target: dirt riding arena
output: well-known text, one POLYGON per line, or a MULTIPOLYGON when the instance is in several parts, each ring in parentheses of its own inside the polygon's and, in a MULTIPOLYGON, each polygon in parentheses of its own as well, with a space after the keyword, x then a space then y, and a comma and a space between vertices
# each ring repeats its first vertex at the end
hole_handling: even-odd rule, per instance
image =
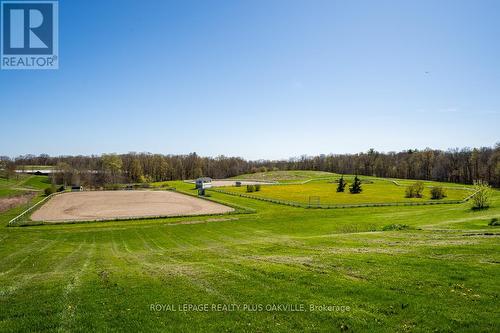
POLYGON ((221 214, 235 210, 229 207, 209 201, 170 191, 104 191, 102 192, 77 192, 60 194, 52 198, 31 216, 32 221, 60 222, 67 221, 82 221, 105 220, 150 217, 190 215, 221 214))

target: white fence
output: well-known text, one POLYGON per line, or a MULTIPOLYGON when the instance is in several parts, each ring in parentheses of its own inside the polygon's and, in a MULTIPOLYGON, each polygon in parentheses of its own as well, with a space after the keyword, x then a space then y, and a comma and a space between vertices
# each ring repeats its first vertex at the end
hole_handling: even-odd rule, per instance
POLYGON ((12 219, 8 222, 8 226, 13 226, 16 222, 30 214, 36 208, 41 205, 54 196, 63 193, 65 193, 65 191, 61 192, 57 192, 50 195, 46 197, 40 201, 36 203, 12 219))

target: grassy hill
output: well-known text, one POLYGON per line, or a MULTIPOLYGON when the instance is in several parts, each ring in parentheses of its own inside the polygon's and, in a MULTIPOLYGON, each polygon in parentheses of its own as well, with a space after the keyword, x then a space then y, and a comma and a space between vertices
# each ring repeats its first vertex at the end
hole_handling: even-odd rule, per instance
MULTIPOLYGON (((353 204, 409 202, 414 203, 431 202, 430 186, 425 188, 422 198, 405 198, 405 186, 399 186, 392 182, 386 180, 373 178, 362 185, 363 191, 359 194, 350 194, 347 186, 344 193, 336 193, 337 185, 333 180, 324 180, 312 181, 305 184, 271 185, 262 185, 260 191, 251 193, 251 195, 264 198, 281 200, 302 203, 307 203, 311 197, 319 197, 321 204, 331 205, 338 204, 353 204)), ((472 191, 465 188, 452 187, 446 190, 447 197, 442 200, 435 200, 432 202, 438 202, 454 200, 461 200, 473 193, 472 191)), ((243 194, 247 192, 246 187, 232 187, 223 189, 227 191, 238 194, 243 194)), ((352 183, 351 177, 344 177, 348 182, 352 183)), ((437 185, 446 186, 446 184, 434 184, 437 185)))
POLYGON ((50 182, 46 176, 29 176, 21 174, 14 178, 8 179, 0 177, 0 198, 10 196, 21 194, 24 192, 35 191, 40 191, 49 186, 50 186, 50 182))
MULTIPOLYGON (((406 207, 353 208, 330 210, 296 208, 214 192, 211 199, 235 204, 252 209, 256 213, 214 217, 198 217, 14 228, 5 227, 6 213, 0 215, 0 331, 155 331, 334 332, 338 331, 401 332, 494 332, 500 325, 497 309, 500 290, 500 230, 488 225, 492 218, 500 217, 500 191, 494 191, 492 208, 473 212, 467 204, 406 207), (305 311, 291 311, 291 307, 305 311)), ((170 186, 194 193, 192 185, 181 182, 169 182, 170 186)), ((282 174, 287 179, 303 176, 282 174)))
POLYGON ((297 170, 293 171, 275 171, 263 172, 240 175, 232 178, 232 179, 251 180, 267 181, 282 182, 284 183, 289 182, 298 182, 305 181, 318 178, 331 177, 337 176, 336 174, 327 172, 319 171, 308 171, 297 170))

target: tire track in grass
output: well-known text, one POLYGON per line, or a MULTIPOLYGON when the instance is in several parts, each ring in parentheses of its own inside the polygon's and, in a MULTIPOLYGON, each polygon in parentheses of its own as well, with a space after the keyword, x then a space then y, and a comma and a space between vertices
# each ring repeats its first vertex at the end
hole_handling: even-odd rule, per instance
POLYGON ((31 282, 36 278, 42 278, 45 280, 52 277, 57 277, 60 273, 51 272, 46 273, 42 273, 24 274, 20 275, 23 277, 15 279, 13 285, 9 286, 2 285, 0 288, 0 297, 7 297, 12 295, 18 290, 29 284, 31 282))
POLYGON ((138 231, 137 229, 134 229, 134 231, 137 236, 142 242, 144 244, 144 248, 149 251, 154 252, 153 248, 151 246, 138 231))
POLYGON ((130 255, 132 252, 129 248, 125 240, 122 236, 122 234, 120 234, 120 239, 126 252, 128 252, 130 255))
POLYGON ((205 236, 200 242, 203 246, 206 249, 210 249, 215 248, 220 249, 220 251, 224 253, 228 251, 227 246, 228 244, 223 242, 220 233, 213 229, 206 229, 208 230, 204 230, 205 234, 204 236, 205 236))
POLYGON ((118 257, 117 242, 116 244, 115 235, 115 231, 113 230, 108 231, 111 233, 111 240, 112 242, 111 247, 111 251, 114 257, 118 257))
POLYGON ((178 276, 183 278, 196 288, 205 292, 206 293, 217 297, 226 303, 230 303, 231 299, 212 285, 206 278, 200 278, 202 271, 193 267, 194 266, 203 266, 203 263, 191 263, 193 262, 186 263, 169 257, 169 261, 174 263, 172 264, 159 264, 137 261, 146 271, 150 275, 157 276, 161 278, 172 276, 178 276))
MULTIPOLYGON (((140 262, 150 274, 161 276, 167 276, 174 275, 181 276, 196 288, 217 297, 225 303, 234 303, 238 300, 232 296, 222 291, 224 288, 218 288, 212 284, 207 276, 201 276, 204 271, 210 273, 230 275, 234 279, 238 279, 244 282, 247 282, 252 280, 245 270, 238 269, 234 270, 226 266, 224 263, 228 263, 232 265, 234 256, 230 252, 230 248, 231 244, 226 244, 220 240, 225 239, 215 229, 205 230, 204 237, 200 240, 205 246, 199 246, 188 248, 194 251, 200 250, 212 257, 217 258, 216 262, 213 262, 210 257, 206 260, 193 262, 188 262, 176 259, 174 255, 169 256, 169 260, 174 265, 167 263, 163 264, 159 263, 149 263, 142 261, 140 262)), ((260 287, 265 289, 265 285, 260 281, 256 282, 260 287)), ((230 238, 236 244, 243 239, 230 238)), ((246 241, 253 244, 253 241, 246 241)))
POLYGON ((21 260, 13 267, 6 271, 2 272, 0 272, 0 276, 8 275, 9 274, 16 271, 17 270, 29 259, 36 255, 37 255, 41 252, 45 252, 47 249, 51 247, 57 243, 57 240, 52 240, 47 244, 39 249, 34 251, 27 255, 21 260))
POLYGON ((66 285, 63 291, 61 298, 63 308, 60 314, 60 325, 57 330, 59 332, 72 332, 71 327, 74 322, 75 312, 77 311, 77 307, 72 303, 77 303, 71 300, 71 295, 81 284, 81 279, 87 270, 94 255, 96 245, 94 236, 90 250, 86 251, 87 255, 85 260, 82 265, 80 269, 76 270, 75 274, 71 277, 69 282, 66 285))
MULTIPOLYGON (((146 261, 144 256, 134 253, 130 253, 130 256, 133 260, 130 265, 142 267, 142 271, 148 275, 157 277, 161 279, 165 278, 178 276, 185 279, 196 288, 202 290, 207 293, 218 297, 227 303, 230 299, 214 287, 204 278, 199 278, 199 275, 203 273, 194 266, 203 266, 203 263, 195 263, 182 261, 174 258, 174 256, 169 256, 168 258, 160 257, 161 262, 155 263, 146 261)), ((136 233, 143 242, 145 242, 144 238, 136 231, 136 233)), ((147 244, 151 247, 149 243, 144 243, 147 244)), ((153 252, 158 253, 158 251, 154 251, 153 252)))
MULTIPOLYGON (((30 283, 33 279, 42 276, 53 276, 59 274, 56 272, 51 272, 47 273, 34 273, 30 274, 28 273, 20 274, 23 278, 13 279, 9 279, 9 281, 14 281, 14 284, 10 286, 3 285, 0 289, 0 296, 8 296, 14 294, 18 290, 22 288, 26 285, 30 283)), ((30 258, 38 256, 42 251, 42 253, 52 246, 56 244, 60 237, 59 235, 56 239, 49 241, 46 245, 39 249, 31 252, 30 254, 26 256, 14 267, 4 272, 0 272, 0 277, 5 276, 15 271, 25 262, 30 258)), ((33 243, 30 247, 23 251, 23 253, 30 250, 42 241, 46 241, 44 238, 38 241, 33 243)))
POLYGON ((195 240, 192 239, 198 234, 191 232, 191 227, 192 229, 193 225, 187 225, 182 228, 183 229, 180 228, 176 230, 172 234, 177 242, 180 242, 183 249, 192 250, 203 250, 195 240), (190 239, 194 241, 188 241, 188 239, 190 239))
POLYGON ((165 252, 166 250, 165 248, 159 245, 157 241, 155 241, 153 237, 150 236, 147 232, 147 230, 144 230, 144 235, 157 247, 158 251, 165 252))
MULTIPOLYGON (((467 222, 478 221, 488 220, 498 216, 495 214, 484 214, 486 215, 478 216, 471 216, 464 218, 459 218, 444 220, 437 222, 429 224, 423 225, 422 228, 426 230, 440 230, 444 228, 440 228, 440 227, 467 222)), ((447 230, 449 229, 445 228, 443 229, 447 230)), ((485 222, 485 226, 486 228, 486 224, 485 222)))
POLYGON ((184 250, 189 248, 188 247, 186 244, 180 243, 176 237, 175 236, 173 231, 164 229, 159 229, 159 233, 160 233, 164 235, 166 240, 170 241, 172 244, 172 248, 176 249, 180 249, 184 250))
POLYGON ((11 252, 10 254, 6 256, 1 260, 0 261, 0 266, 3 266, 9 259, 17 256, 21 256, 27 252, 33 251, 32 250, 32 249, 37 247, 39 243, 46 241, 46 239, 40 239, 36 241, 29 244, 31 245, 27 246, 26 246, 19 250, 14 251, 16 252, 11 252))
POLYGON ((118 241, 115 236, 115 230, 112 230, 111 238, 113 243, 111 249, 111 251, 116 260, 112 262, 115 266, 118 264, 123 265, 128 269, 136 263, 130 259, 131 254, 133 257, 133 252, 129 249, 124 240, 121 233, 118 237, 118 241), (120 242, 124 248, 122 250, 119 246, 120 242))
POLYGON ((75 255, 75 254, 79 253, 79 252, 84 245, 86 245, 86 239, 84 242, 80 243, 80 245, 69 254, 55 267, 55 271, 60 272, 65 271, 61 268, 64 268, 71 260, 75 255))

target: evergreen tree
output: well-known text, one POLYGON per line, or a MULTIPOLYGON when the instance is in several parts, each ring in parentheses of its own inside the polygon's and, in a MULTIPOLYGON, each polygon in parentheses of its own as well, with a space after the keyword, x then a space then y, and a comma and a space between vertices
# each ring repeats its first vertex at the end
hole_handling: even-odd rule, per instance
POLYGON ((345 188, 347 184, 344 179, 342 175, 338 182, 337 192, 344 192, 345 190, 345 188))
POLYGON ((357 175, 356 175, 353 183, 350 187, 350 193, 353 194, 357 194, 362 192, 361 183, 361 182, 357 175))

